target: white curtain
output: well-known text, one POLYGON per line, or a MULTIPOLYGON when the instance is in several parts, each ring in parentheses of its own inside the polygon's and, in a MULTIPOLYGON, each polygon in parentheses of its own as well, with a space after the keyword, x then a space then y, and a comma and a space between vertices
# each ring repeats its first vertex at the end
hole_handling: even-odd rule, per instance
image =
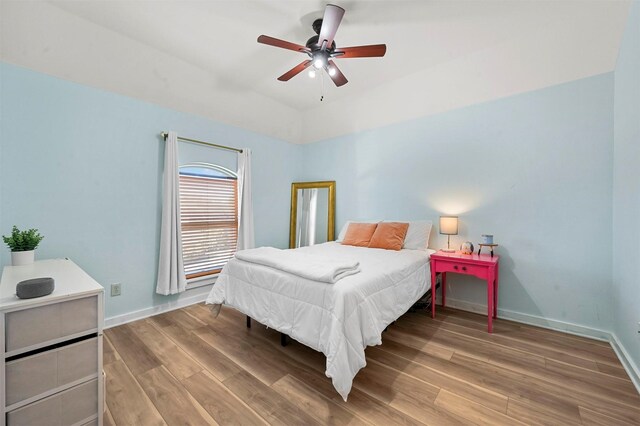
POLYGON ((296 247, 301 247, 310 246, 315 244, 316 230, 316 215, 317 211, 318 189, 316 188, 308 188, 303 190, 302 188, 301 195, 300 205, 298 209, 300 213, 298 214, 299 220, 297 225, 298 229, 298 237, 296 240, 296 247))
POLYGON ((248 148, 243 148, 242 153, 238 153, 238 182, 239 200, 238 211, 239 215, 238 222, 238 237, 237 250, 251 249, 255 247, 255 241, 253 215, 252 195, 251 186, 251 152, 248 148))
POLYGON ((162 220, 157 285, 156 292, 165 295, 180 293, 186 289, 186 279, 183 265, 180 218, 179 173, 177 138, 176 132, 169 132, 165 144, 165 157, 164 162, 162 220))

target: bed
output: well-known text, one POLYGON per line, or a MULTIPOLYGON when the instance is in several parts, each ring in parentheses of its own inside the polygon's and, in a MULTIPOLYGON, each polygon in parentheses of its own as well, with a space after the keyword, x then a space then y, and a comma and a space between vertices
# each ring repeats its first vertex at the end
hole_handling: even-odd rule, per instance
POLYGON ((381 344, 381 335, 385 328, 408 310, 430 287, 429 257, 433 250, 387 250, 343 245, 335 241, 296 249, 298 253, 359 262, 359 273, 345 277, 333 284, 315 281, 270 267, 232 258, 224 268, 207 298, 206 303, 217 305, 224 304, 232 307, 263 324, 288 335, 292 338, 326 355, 326 375, 331 378, 335 388, 345 401, 351 389, 353 379, 359 370, 366 365, 364 349, 368 346, 381 344))

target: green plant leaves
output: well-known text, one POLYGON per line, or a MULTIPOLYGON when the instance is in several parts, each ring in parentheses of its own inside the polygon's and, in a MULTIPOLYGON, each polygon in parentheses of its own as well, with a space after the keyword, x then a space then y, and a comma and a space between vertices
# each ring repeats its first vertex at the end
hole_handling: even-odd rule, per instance
POLYGON ((14 225, 10 236, 2 236, 3 240, 12 252, 21 251, 27 251, 34 250, 39 244, 44 237, 38 233, 37 229, 32 229, 21 231, 14 225))

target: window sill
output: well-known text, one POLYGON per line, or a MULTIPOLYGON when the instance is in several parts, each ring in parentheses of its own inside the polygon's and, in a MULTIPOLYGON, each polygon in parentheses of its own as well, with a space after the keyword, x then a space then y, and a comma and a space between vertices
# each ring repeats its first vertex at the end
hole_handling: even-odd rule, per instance
POLYGON ((188 290, 206 286, 209 285, 214 284, 220 274, 213 274, 205 276, 196 278, 188 279, 186 289, 188 290))

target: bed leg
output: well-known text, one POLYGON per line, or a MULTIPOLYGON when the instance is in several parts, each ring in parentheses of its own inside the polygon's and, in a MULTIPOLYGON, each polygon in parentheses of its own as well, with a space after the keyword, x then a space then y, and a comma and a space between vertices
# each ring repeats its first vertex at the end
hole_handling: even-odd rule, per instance
POLYGON ((247 328, 251 328, 251 316, 250 318, 247 314, 246 319, 246 326, 247 328))
POLYGON ((282 333, 280 333, 281 339, 281 346, 286 347, 288 343, 288 336, 286 334, 282 333))

